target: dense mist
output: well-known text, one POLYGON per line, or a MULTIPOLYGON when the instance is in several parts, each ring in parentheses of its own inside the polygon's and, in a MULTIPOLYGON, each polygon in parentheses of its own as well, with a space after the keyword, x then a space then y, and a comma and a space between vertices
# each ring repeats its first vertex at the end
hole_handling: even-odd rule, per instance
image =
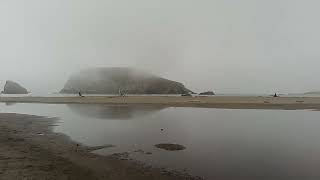
POLYGON ((20 83, 31 91, 37 93, 57 92, 62 88, 70 75, 82 69, 93 67, 135 67, 169 79, 184 83, 186 87, 196 92, 209 90, 213 90, 219 93, 267 93, 280 92, 284 93, 320 90, 319 76, 320 52, 317 45, 320 41, 319 2, 311 0, 271 0, 267 1, 245 0, 202 0, 198 1, 188 0, 84 0, 1 0, 0 5, 0 85, 3 86, 6 80, 13 80, 20 83))

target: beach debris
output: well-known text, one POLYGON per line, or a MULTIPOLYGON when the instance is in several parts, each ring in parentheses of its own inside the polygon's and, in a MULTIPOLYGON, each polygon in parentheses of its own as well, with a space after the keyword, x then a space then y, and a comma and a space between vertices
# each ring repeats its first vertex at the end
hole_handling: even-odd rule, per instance
POLYGON ((187 148, 181 145, 177 144, 163 143, 165 144, 157 144, 154 146, 160 149, 163 149, 169 151, 178 151, 186 149, 187 148))

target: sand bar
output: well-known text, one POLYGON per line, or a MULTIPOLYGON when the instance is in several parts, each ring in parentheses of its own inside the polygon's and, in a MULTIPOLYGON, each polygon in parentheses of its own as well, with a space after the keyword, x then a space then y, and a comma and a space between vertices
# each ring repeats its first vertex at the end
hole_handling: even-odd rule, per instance
POLYGON ((127 96, 123 97, 117 96, 97 96, 79 97, 75 96, 63 97, 35 97, 31 96, 23 97, 4 97, 0 97, 0 102, 17 103, 43 103, 66 104, 70 103, 97 104, 126 104, 155 105, 160 105, 176 107, 197 107, 228 108, 247 109, 245 108, 262 109, 320 109, 320 97, 276 97, 248 96, 200 96, 190 97, 168 96, 127 96))

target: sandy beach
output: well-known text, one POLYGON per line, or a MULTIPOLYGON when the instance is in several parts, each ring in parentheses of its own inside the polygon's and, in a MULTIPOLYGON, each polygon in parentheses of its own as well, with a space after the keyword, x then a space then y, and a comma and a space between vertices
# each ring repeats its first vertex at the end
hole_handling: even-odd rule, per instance
POLYGON ((72 104, 76 103, 89 104, 126 104, 153 105, 159 105, 175 107, 198 107, 219 108, 242 109, 320 109, 320 97, 278 97, 252 96, 198 96, 190 97, 168 96, 126 96, 122 97, 118 96, 99 96, 77 97, 78 96, 70 97, 37 97, 28 96, 24 97, 0 97, 0 102, 15 103, 37 103, 72 104))
POLYGON ((191 177, 185 174, 180 174, 159 169, 147 167, 129 160, 120 159, 115 156, 101 156, 90 153, 90 151, 104 147, 90 147, 83 146, 71 141, 67 136, 52 132, 51 129, 56 119, 27 115, 2 113, 0 117, 0 179, 6 180, 17 179, 42 179, 53 180, 58 179, 81 180, 96 179, 129 180, 167 180, 198 179, 200 178, 191 177))

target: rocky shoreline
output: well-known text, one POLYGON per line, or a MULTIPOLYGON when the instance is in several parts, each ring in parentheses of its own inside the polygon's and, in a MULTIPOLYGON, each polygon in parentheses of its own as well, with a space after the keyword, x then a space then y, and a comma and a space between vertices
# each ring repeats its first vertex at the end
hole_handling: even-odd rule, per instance
POLYGON ((100 156, 89 152, 103 147, 87 147, 72 141, 66 135, 52 132, 52 126, 54 126, 57 119, 29 115, 2 113, 0 116, 0 179, 48 179, 46 180, 61 179, 87 180, 89 179, 132 180, 163 180, 202 179, 177 172, 171 172, 164 169, 148 167, 140 163, 122 159, 116 156, 100 156))

